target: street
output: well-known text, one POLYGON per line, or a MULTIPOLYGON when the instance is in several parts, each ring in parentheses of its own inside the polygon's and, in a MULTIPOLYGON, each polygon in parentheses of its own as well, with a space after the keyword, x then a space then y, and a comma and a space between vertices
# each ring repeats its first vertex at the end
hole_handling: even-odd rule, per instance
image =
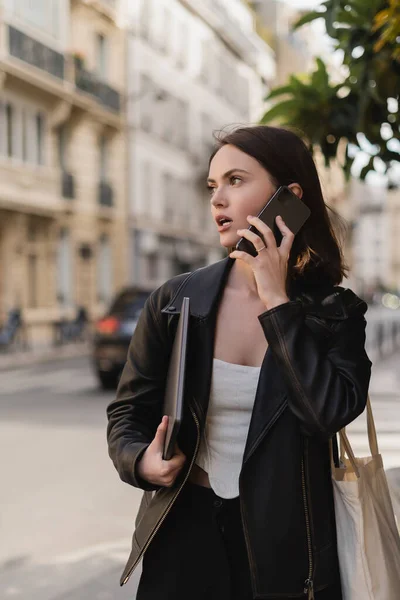
MULTIPOLYGON (((0 597, 28 600, 84 600, 134 599, 139 569, 127 586, 119 588, 119 577, 129 552, 130 540, 141 492, 122 483, 107 454, 105 409, 114 394, 99 391, 87 358, 73 358, 35 366, 1 372, 2 390, 1 401, 0 448, 2 459, 2 492, 0 498, 1 527, 0 564, 0 597)), ((386 468, 400 467, 400 420, 396 364, 399 364, 399 356, 393 356, 372 375, 371 392, 380 445, 386 468)), ((368 453, 364 426, 361 419, 348 428, 357 455, 368 453)))
POLYGON ((90 369, 89 360, 85 358, 68 360, 1 373, 2 387, 1 401, 0 448, 2 459, 2 491, 0 499, 1 526, 0 531, 0 597, 30 600, 75 600, 88 598, 100 600, 134 598, 135 578, 125 588, 119 588, 119 577, 129 552, 131 534, 141 492, 122 483, 107 454, 105 409, 114 394, 100 391, 90 369))

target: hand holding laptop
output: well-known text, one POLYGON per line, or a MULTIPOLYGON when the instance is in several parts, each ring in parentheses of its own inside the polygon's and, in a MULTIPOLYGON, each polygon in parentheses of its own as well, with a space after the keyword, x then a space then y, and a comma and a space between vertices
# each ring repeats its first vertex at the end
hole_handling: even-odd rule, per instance
POLYGON ((164 416, 160 424, 157 429, 156 435, 151 443, 147 448, 137 466, 137 472, 140 477, 151 484, 166 487, 172 487, 177 477, 185 464, 186 458, 177 445, 175 447, 175 452, 170 460, 163 460, 164 447, 165 439, 168 427, 168 417, 164 416))
POLYGON ((188 346, 188 337, 190 306, 190 298, 184 297, 182 304, 181 311, 172 348, 166 381, 163 409, 164 416, 151 443, 147 448, 137 466, 138 475, 143 479, 154 485, 160 485, 166 487, 172 487, 186 460, 186 456, 182 453, 178 446, 177 439, 183 416, 183 407, 185 391, 186 373, 186 362, 188 346))

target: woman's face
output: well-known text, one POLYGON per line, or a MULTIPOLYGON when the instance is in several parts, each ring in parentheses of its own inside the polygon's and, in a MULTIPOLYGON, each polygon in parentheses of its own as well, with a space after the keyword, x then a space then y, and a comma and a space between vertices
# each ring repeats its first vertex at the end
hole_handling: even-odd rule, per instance
POLYGON ((246 229, 249 225, 247 215, 257 215, 277 189, 268 173, 257 160, 243 152, 234 146, 228 144, 221 147, 213 158, 210 165, 208 181, 211 197, 211 211, 220 235, 220 242, 222 246, 228 248, 236 245, 240 237, 237 233, 237 229, 246 229), (222 221, 225 216, 226 222, 222 221))

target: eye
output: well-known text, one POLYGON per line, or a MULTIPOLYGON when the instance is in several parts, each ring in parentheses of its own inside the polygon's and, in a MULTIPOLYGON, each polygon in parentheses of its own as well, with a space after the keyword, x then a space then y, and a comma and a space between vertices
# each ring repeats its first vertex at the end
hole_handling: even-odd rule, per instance
POLYGON ((236 176, 232 176, 230 179, 230 183, 233 185, 236 185, 236 182, 238 182, 242 181, 240 177, 236 176))
POLYGON ((214 195, 213 194, 215 190, 215 187, 210 185, 207 185, 207 189, 208 189, 210 195, 214 195))

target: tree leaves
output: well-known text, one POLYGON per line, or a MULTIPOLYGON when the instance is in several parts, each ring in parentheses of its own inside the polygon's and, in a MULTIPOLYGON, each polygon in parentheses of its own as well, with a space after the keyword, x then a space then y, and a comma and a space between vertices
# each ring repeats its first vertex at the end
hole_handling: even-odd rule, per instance
POLYGON ((373 32, 380 30, 380 36, 374 45, 374 51, 378 52, 383 49, 384 45, 392 46, 392 55, 394 59, 400 62, 400 43, 397 41, 400 35, 400 8, 398 0, 389 0, 389 6, 376 14, 374 18, 374 23, 372 29, 373 32))
MULTIPOLYGON (((268 109, 261 122, 277 121, 301 129, 310 141, 312 146, 319 146, 327 164, 336 157, 341 139, 360 148, 357 133, 361 132, 369 142, 378 148, 376 155, 382 162, 386 171, 393 164, 395 152, 389 151, 386 146, 387 138, 382 139, 382 123, 390 124, 391 130, 386 128, 386 133, 393 131, 393 138, 400 139, 400 112, 393 112, 393 100, 400 101, 400 19, 399 0, 327 0, 316 10, 305 14, 294 24, 294 30, 319 18, 324 18, 327 31, 334 41, 336 48, 343 50, 343 62, 348 68, 348 76, 341 84, 331 85, 325 63, 320 58, 316 59, 316 68, 307 80, 303 81, 292 75, 287 84, 272 90, 265 100, 284 100, 268 109)), ((347 178, 355 157, 349 155, 347 146, 342 167, 347 178)), ((359 177, 364 178, 370 170, 374 170, 374 154, 362 170, 359 177)))
POLYGON ((323 17, 323 12, 321 11, 314 11, 307 13, 303 16, 294 24, 293 29, 295 30, 306 24, 311 22, 319 18, 323 17))

